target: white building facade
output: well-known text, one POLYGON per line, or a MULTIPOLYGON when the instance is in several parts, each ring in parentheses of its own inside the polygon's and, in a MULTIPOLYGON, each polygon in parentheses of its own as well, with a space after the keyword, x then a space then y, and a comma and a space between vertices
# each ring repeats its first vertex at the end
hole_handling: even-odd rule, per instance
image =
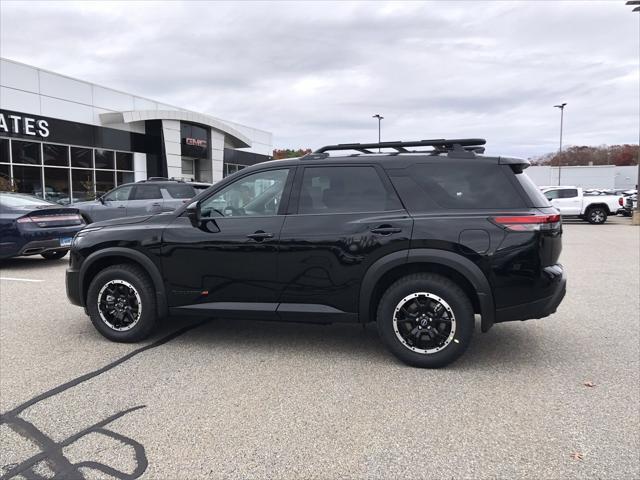
POLYGON ((272 133, 154 101, 9 60, 0 58, 0 179, 19 191, 62 202, 82 200, 100 195, 120 184, 155 177, 163 177, 212 183, 246 166, 270 159, 272 152, 272 133))

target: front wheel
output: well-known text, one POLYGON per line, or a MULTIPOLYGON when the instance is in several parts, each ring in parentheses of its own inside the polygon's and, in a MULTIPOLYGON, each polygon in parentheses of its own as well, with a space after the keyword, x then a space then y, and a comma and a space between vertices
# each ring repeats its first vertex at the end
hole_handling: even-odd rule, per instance
POLYGON ((139 266, 128 264, 119 264, 107 268, 99 272, 91 282, 87 294, 87 308, 94 327, 105 337, 112 341, 129 343, 139 341, 148 337, 157 323, 155 292, 154 285, 146 273, 139 266))
POLYGON ((602 224, 606 222, 607 218, 607 213, 604 208, 600 207, 592 207, 587 211, 586 216, 587 221, 592 224, 602 224))
POLYGON ((68 252, 68 250, 55 250, 51 251, 47 251, 40 254, 44 259, 49 260, 57 260, 63 258, 68 252))
POLYGON ((377 323, 380 336, 391 352, 402 361, 410 365, 423 368, 437 368, 450 364, 462 355, 470 343, 474 328, 474 313, 470 300, 462 289, 448 278, 434 274, 414 274, 399 279, 387 289, 380 302, 377 312, 377 323))

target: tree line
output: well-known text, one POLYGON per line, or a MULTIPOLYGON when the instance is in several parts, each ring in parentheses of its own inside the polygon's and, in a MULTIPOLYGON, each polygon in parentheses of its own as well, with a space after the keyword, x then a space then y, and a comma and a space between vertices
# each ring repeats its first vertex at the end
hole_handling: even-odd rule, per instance
POLYGON ((572 146, 560 152, 554 152, 530 159, 533 165, 568 166, 603 165, 628 166, 638 165, 640 153, 640 146, 636 145, 624 144, 626 145, 598 146, 572 146))

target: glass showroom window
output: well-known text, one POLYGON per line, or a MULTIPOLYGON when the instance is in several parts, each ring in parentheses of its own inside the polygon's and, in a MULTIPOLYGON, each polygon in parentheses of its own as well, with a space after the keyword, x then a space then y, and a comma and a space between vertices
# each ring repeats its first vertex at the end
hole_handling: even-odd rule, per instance
POLYGON ((70 193, 69 168, 57 168, 45 167, 44 170, 45 194, 47 200, 62 204, 68 204, 70 201, 70 193))
POLYGON ((116 152, 116 169, 123 171, 133 171, 133 154, 129 152, 116 152))
POLYGON ((118 171, 117 173, 116 171, 116 183, 117 185, 121 185, 126 183, 130 183, 134 182, 134 173, 132 172, 122 172, 118 171))
POLYGON ((73 202, 91 200, 95 199, 95 187, 93 175, 94 171, 86 169, 72 169, 72 182, 73 202))
POLYGON ((43 144, 43 160, 45 166, 60 166, 69 167, 69 147, 62 145, 47 144, 43 144))
POLYGON ((13 164, 13 174, 14 182, 18 192, 37 196, 41 198, 43 197, 42 188, 42 168, 38 167, 17 165, 13 164))
POLYGON ((11 140, 12 160, 14 164, 19 164, 42 165, 41 156, 40 143, 11 140))
POLYGON ((5 138, 0 138, 0 163, 9 163, 10 161, 9 146, 9 140, 5 138))
POLYGON ((105 169, 114 170, 114 152, 109 150, 97 149, 95 151, 95 169, 105 169))
POLYGON ((71 147, 70 151, 71 153, 71 166, 78 168, 93 168, 93 150, 91 149, 75 147, 71 147))
POLYGON ((225 177, 237 172, 237 171, 241 170, 246 167, 244 165, 230 164, 225 164, 224 167, 224 177, 225 177))
POLYGON ((96 198, 100 197, 115 187, 115 180, 113 171, 106 171, 96 170, 95 174, 96 176, 96 198))

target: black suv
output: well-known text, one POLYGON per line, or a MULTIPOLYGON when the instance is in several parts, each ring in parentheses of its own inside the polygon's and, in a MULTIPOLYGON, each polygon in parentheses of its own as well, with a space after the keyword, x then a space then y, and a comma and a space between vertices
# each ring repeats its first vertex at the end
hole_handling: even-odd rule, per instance
POLYGON ((474 328, 474 314, 480 314, 483 333, 495 323, 544 317, 554 312, 565 294, 565 274, 559 263, 562 229, 560 216, 523 172, 529 162, 515 158, 483 156, 483 139, 337 144, 300 158, 267 162, 244 169, 213 186, 173 213, 98 222, 84 229, 74 237, 66 280, 70 302, 84 307, 98 331, 113 341, 132 342, 147 338, 160 316, 199 315, 321 323, 342 322, 376 322, 383 342, 400 360, 418 367, 439 367, 454 361, 468 347, 474 328), (328 151, 357 151, 355 155, 329 156, 328 151))

